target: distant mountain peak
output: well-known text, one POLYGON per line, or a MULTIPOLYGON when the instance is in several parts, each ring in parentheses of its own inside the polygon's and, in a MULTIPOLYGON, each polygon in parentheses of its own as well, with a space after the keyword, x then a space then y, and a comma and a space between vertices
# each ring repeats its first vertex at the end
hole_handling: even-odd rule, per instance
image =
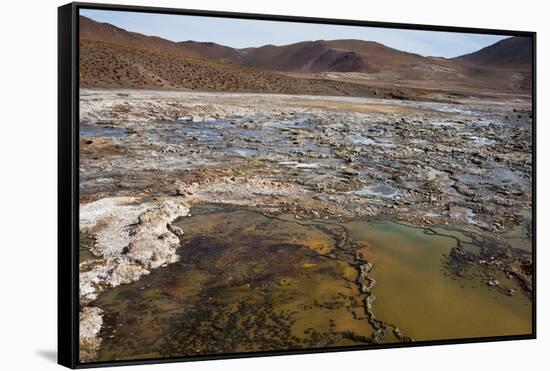
POLYGON ((528 37, 520 37, 516 36, 501 40, 491 45, 474 52, 453 59, 477 65, 512 66, 530 68, 532 61, 532 39, 528 37))

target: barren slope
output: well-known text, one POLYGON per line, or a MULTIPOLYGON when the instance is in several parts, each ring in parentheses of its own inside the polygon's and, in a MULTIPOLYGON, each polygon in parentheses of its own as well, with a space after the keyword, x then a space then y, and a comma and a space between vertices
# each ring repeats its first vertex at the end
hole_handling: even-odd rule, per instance
POLYGON ((363 85, 327 80, 299 78, 277 73, 199 59, 179 56, 91 40, 80 40, 80 81, 82 86, 179 89, 229 91, 255 91, 277 93, 350 95, 371 96, 371 89, 363 85))
POLYGON ((494 44, 472 53, 455 58, 455 60, 462 61, 477 65, 490 66, 497 66, 530 70, 532 61, 532 39, 525 37, 512 37, 500 41, 494 44))
POLYGON ((123 46, 146 49, 151 51, 167 53, 181 56, 194 57, 199 57, 200 54, 185 46, 159 37, 143 35, 139 33, 131 32, 125 30, 107 23, 101 23, 80 15, 80 22, 79 35, 80 39, 100 41, 106 42, 123 46))

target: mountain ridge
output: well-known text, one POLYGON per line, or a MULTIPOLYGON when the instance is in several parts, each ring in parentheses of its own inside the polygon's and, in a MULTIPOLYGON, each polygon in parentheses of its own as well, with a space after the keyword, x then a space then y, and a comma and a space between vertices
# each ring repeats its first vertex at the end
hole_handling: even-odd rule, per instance
POLYGON ((421 55, 392 48, 378 42, 355 39, 342 39, 305 41, 282 45, 269 44, 257 47, 235 48, 213 42, 205 42, 190 40, 175 42, 155 36, 151 36, 125 30, 111 24, 98 22, 84 16, 80 16, 80 28, 81 38, 99 41, 108 41, 115 44, 143 48, 188 57, 196 57, 257 68, 277 71, 310 73, 327 72, 377 72, 384 68, 392 68, 399 64, 424 61, 437 62, 449 62, 456 61, 479 65, 495 64, 501 67, 507 65, 529 65, 532 51, 529 37, 512 37, 501 40, 477 51, 453 58, 436 57, 430 56, 425 57, 421 55))
MULTIPOLYGON (((296 78, 346 82, 345 91, 361 91, 367 86, 381 88, 393 87, 397 89, 414 87, 418 89, 472 91, 486 90, 508 92, 530 92, 531 80, 531 53, 525 42, 514 37, 502 40, 478 51, 454 58, 428 57, 388 47, 378 42, 353 39, 321 40, 306 41, 285 45, 264 45, 259 47, 235 48, 211 42, 204 42, 191 40, 176 42, 161 38, 128 31, 108 23, 102 23, 80 16, 80 41, 97 46, 107 59, 114 56, 104 54, 108 51, 117 54, 117 60, 123 59, 122 50, 132 54, 132 65, 120 67, 134 70, 139 62, 135 57, 138 53, 134 49, 159 54, 147 59, 150 65, 140 65, 138 69, 148 76, 161 76, 164 72, 157 69, 168 60, 175 64, 173 57, 192 58, 220 64, 211 66, 209 78, 227 73, 231 82, 235 75, 245 79, 244 70, 257 77, 261 70, 269 74, 278 73, 276 80, 290 86, 296 87, 296 78), (349 84, 363 85, 361 89, 351 88, 349 84), (121 48, 111 47, 106 44, 121 46, 121 48), (244 68, 237 73, 236 67, 244 68), (288 75, 284 78, 279 74, 288 75)), ((89 81, 103 81, 100 75, 109 66, 102 66, 103 70, 88 70, 89 81), (92 78, 91 73, 99 74, 92 78)), ((164 85, 182 86, 181 81, 173 81, 164 85)), ((200 76, 191 76, 191 78, 200 80, 200 76)), ((324 91, 317 86, 314 91, 324 91)), ((259 87, 264 85, 243 84, 259 87)), ((281 91, 296 91, 286 88, 281 91)), ((242 86, 232 83, 228 86, 242 86)), ((311 82, 301 84, 311 86, 311 82)), ((334 92, 334 86, 329 90, 334 92)))

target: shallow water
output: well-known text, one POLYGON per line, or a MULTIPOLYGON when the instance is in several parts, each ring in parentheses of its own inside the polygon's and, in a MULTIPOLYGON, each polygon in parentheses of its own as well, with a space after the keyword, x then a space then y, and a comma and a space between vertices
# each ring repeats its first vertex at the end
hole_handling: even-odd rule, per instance
POLYGON ((312 123, 314 116, 304 114, 297 117, 293 120, 267 121, 263 118, 236 118, 232 120, 212 120, 202 121, 180 120, 171 121, 165 120, 157 122, 157 126, 150 129, 150 133, 153 137, 170 144, 184 144, 204 146, 200 148, 211 156, 237 155, 241 157, 247 157, 256 156, 260 158, 269 158, 275 155, 279 155, 291 157, 307 157, 313 154, 316 158, 319 154, 326 158, 333 157, 331 146, 321 145, 311 138, 302 137, 313 128, 312 123))
POLYGON ((496 167, 480 172, 478 175, 474 174, 465 174, 453 176, 455 179, 471 187, 476 188, 478 193, 481 195, 489 196, 495 193, 495 191, 500 189, 505 190, 512 188, 518 189, 525 193, 531 193, 531 181, 526 174, 516 171, 501 167, 496 167))
MULTIPOLYGON (((201 206, 192 208, 191 215, 175 222, 185 233, 181 240, 180 261, 156 270, 134 283, 106 290, 94 304, 105 311, 99 360, 127 359, 306 348, 372 343, 373 327, 369 324, 364 305, 366 295, 360 291, 357 281, 360 264, 366 259, 375 266, 370 274, 376 281, 373 311, 379 319, 398 326, 403 334, 418 340, 445 339, 530 333, 530 302, 511 281, 499 276, 500 281, 517 291, 511 298, 490 288, 471 271, 472 278, 450 279, 442 268, 445 256, 456 243, 455 238, 472 241, 458 231, 438 230, 451 236, 426 235, 421 229, 390 222, 353 221, 342 224, 335 221, 316 221, 296 220, 292 214, 276 218, 250 210, 201 206)), ((396 338, 388 336, 384 342, 395 342, 396 338)))
POLYGON ((244 210, 223 210, 215 208, 193 208, 191 217, 182 219, 177 223, 186 233, 182 240, 181 261, 157 270, 137 282, 108 290, 97 299, 96 305, 105 310, 105 326, 101 334, 104 339, 99 356, 99 360, 169 356, 302 348, 337 345, 356 344, 346 331, 358 336, 369 337, 373 329, 364 317, 362 296, 355 282, 357 271, 351 256, 344 259, 323 256, 335 248, 336 236, 329 226, 301 225, 296 222, 270 218, 258 213, 244 210))
MULTIPOLYGON (((529 334, 531 330, 531 302, 519 289, 516 283, 503 277, 498 278, 506 287, 513 288, 517 293, 513 296, 507 296, 486 285, 486 281, 477 276, 478 272, 470 272, 474 277, 468 280, 447 276, 442 263, 456 242, 448 237, 427 235, 420 229, 393 223, 379 223, 352 222, 347 224, 354 240, 368 245, 360 251, 374 266, 372 275, 377 281, 374 291, 376 298, 374 307, 378 317, 398 326, 404 334, 411 336, 416 340, 426 340, 522 334, 529 334)), ((467 236, 455 231, 454 236, 468 241, 467 236)))
POLYGON ((79 132, 81 137, 101 137, 99 136, 115 138, 118 137, 123 137, 127 136, 127 132, 125 129, 121 128, 106 127, 101 125, 93 124, 79 124, 79 132))
POLYGON ((372 185, 364 187, 357 191, 354 192, 361 196, 376 196, 388 198, 394 198, 404 193, 403 191, 397 188, 391 186, 382 182, 378 182, 372 185))
POLYGON ((242 157, 249 157, 253 156, 258 155, 259 151, 257 149, 253 148, 248 148, 232 147, 228 147, 226 150, 229 152, 236 154, 242 157))
POLYGON ((497 141, 492 139, 487 138, 483 137, 471 136, 468 138, 475 144, 484 146, 485 145, 492 145, 497 143, 497 141))

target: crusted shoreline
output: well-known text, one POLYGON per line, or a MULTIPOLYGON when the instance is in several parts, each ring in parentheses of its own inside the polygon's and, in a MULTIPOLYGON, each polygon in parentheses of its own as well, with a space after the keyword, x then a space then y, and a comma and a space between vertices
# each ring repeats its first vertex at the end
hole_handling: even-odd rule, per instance
POLYGON ((136 281, 143 275, 149 274, 150 270, 175 262, 179 259, 176 251, 179 246, 178 235, 182 233, 177 227, 171 227, 171 222, 179 217, 188 215, 189 209, 185 203, 172 200, 156 203, 133 205, 134 198, 121 197, 103 199, 82 205, 80 209, 81 231, 90 233, 95 239, 92 251, 96 258, 80 263, 80 358, 82 362, 93 361, 101 341, 99 334, 102 323, 102 309, 93 306, 93 302, 101 292, 108 288, 136 281))

